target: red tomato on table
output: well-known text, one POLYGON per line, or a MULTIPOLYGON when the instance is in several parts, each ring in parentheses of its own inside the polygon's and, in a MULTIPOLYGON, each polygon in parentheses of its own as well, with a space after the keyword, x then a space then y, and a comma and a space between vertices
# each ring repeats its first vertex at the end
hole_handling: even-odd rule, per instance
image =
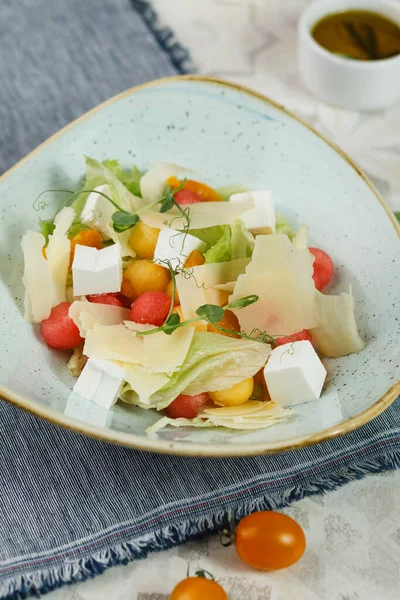
POLYGON ((78 328, 68 314, 71 303, 63 302, 52 308, 49 317, 40 323, 40 329, 44 340, 49 347, 59 350, 65 350, 72 349, 78 346, 83 340, 80 335, 78 328))

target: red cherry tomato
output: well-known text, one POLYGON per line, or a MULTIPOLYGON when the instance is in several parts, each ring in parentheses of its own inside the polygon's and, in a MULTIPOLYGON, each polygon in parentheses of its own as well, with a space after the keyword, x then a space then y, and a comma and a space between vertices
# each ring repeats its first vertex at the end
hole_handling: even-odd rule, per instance
POLYGON ((184 418, 191 419, 196 417, 205 403, 207 402, 209 398, 207 393, 201 393, 193 396, 181 394, 166 408, 167 415, 171 418, 184 418))
POLYGON ((116 306, 123 307, 124 303, 119 299, 117 295, 113 293, 107 293, 105 294, 88 295, 87 298, 88 302, 103 304, 116 306))
POLYGON ((187 205, 202 202, 202 200, 201 196, 200 196, 194 192, 188 189, 182 189, 174 194, 174 198, 179 205, 187 205))
POLYGON ((80 335, 77 327, 68 314, 71 303, 63 302, 52 308, 49 317, 41 322, 40 329, 44 340, 49 347, 60 350, 65 350, 72 349, 78 346, 83 340, 80 335))
POLYGON ((306 546, 306 540, 302 527, 291 518, 283 514, 271 511, 265 511, 251 514, 241 520, 237 528, 235 541, 237 553, 242 560, 254 568, 262 570, 272 570, 286 568, 298 561, 304 553, 306 546))
POLYGON ((310 341, 313 346, 314 344, 311 336, 307 330, 303 330, 303 331, 287 336, 282 337, 278 338, 275 339, 275 346, 277 347, 285 344, 294 342, 299 341, 310 341))
POLYGON ((179 583, 174 589, 168 600, 228 600, 228 596, 221 586, 215 581, 210 580, 203 577, 189 577, 179 583))
POLYGON ((149 324, 159 327, 164 323, 170 309, 171 299, 168 295, 162 292, 146 292, 142 294, 132 303, 130 315, 130 319, 136 323, 149 324))
POLYGON ((314 270, 313 275, 315 286, 317 290, 321 291, 327 286, 331 279, 333 274, 334 266, 332 261, 329 255, 322 250, 317 248, 309 248, 309 251, 313 254, 315 258, 313 266, 314 270))

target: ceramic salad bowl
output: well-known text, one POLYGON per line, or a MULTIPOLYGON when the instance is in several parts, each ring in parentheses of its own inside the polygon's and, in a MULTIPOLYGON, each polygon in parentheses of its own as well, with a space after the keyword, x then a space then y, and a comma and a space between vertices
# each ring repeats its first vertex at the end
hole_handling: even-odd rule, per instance
MULTIPOLYGON (((187 76, 160 80, 129 90, 94 109, 56 134, 0 178, 1 307, 0 396, 16 405, 52 422, 104 440, 150 451, 199 456, 229 456, 267 453, 316 443, 355 429, 379 414, 395 399, 400 390, 398 351, 400 325, 397 304, 400 271, 398 225, 383 201, 357 167, 339 150, 274 102, 249 90, 221 81, 199 77, 187 76), (77 189, 84 170, 83 154, 99 159, 118 158, 125 167, 135 164, 144 169, 157 162, 167 161, 186 165, 215 187, 236 182, 253 189, 271 189, 278 209, 296 229, 303 222, 310 226, 310 245, 324 248, 330 254, 336 267, 330 293, 345 292, 352 281, 359 330, 367 345, 363 352, 335 359, 323 360, 329 375, 321 400, 296 406, 295 418, 267 429, 246 432, 215 429, 167 428, 152 437, 146 434, 146 428, 159 418, 158 414, 120 403, 107 411, 72 394, 73 381, 65 367, 67 357, 62 353, 49 350, 39 337, 37 329, 23 319, 23 301, 21 237, 26 229, 37 229, 38 215, 32 203, 44 189, 77 189)), ((55 193, 39 216, 53 215, 61 200, 55 193)))

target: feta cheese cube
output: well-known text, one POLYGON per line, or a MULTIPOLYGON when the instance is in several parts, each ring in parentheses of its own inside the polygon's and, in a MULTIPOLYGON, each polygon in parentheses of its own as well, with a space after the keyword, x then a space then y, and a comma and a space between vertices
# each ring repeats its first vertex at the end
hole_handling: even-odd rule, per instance
POLYGON ((261 190, 259 191, 248 192, 233 194, 230 198, 231 202, 250 200, 254 203, 254 207, 252 209, 245 211, 241 217, 247 228, 255 235, 265 233, 275 233, 276 221, 272 196, 271 191, 267 190, 261 190))
POLYGON ((115 292, 119 292, 121 288, 122 278, 122 261, 118 245, 113 245, 103 249, 99 250, 95 248, 84 246, 78 244, 75 248, 75 253, 72 267, 73 281, 73 290, 74 296, 79 296, 91 294, 99 294, 115 292))
POLYGON ((111 361, 89 358, 73 389, 76 394, 99 405, 106 409, 110 409, 116 402, 118 398, 121 386, 124 380, 124 370, 119 366, 111 361))
POLYGON ((169 260, 173 269, 183 266, 189 255, 195 250, 201 251, 205 249, 205 243, 194 236, 167 227, 161 229, 155 250, 154 257, 154 261, 159 263, 164 267, 168 268, 166 264, 163 262, 169 260))
POLYGON ((111 197, 112 199, 112 192, 110 186, 106 184, 93 188, 96 190, 88 194, 87 199, 82 211, 80 218, 83 223, 100 231, 105 238, 110 240, 107 225, 116 209, 106 198, 97 192, 101 192, 111 197))
POLYGON ((320 396, 327 372, 312 345, 309 341, 298 341, 280 346, 273 350, 264 369, 264 376, 271 399, 282 407, 289 406, 313 400, 317 400, 320 396))

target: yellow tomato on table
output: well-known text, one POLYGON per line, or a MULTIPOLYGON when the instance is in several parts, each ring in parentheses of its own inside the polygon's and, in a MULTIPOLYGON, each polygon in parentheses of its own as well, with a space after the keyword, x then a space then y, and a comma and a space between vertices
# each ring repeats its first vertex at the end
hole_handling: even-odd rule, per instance
POLYGON ((189 577, 179 583, 174 589, 169 600, 229 600, 227 594, 217 582, 201 577, 189 577))
POLYGON ((239 556, 244 562, 257 569, 264 570, 274 570, 288 567, 298 561, 304 553, 306 546, 306 539, 303 530, 297 522, 284 514, 271 511, 263 511, 256 513, 250 514, 239 522, 236 532, 236 549, 239 556))

